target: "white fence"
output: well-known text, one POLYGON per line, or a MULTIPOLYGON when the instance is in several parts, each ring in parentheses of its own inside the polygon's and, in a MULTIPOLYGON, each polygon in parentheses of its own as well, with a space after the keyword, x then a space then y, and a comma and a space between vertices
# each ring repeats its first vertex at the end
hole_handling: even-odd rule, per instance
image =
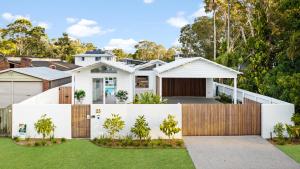
MULTIPOLYGON (((101 111, 99 118, 95 118, 91 119, 91 138, 99 137, 99 136, 107 133, 103 127, 104 119, 111 117, 111 114, 119 114, 125 122, 125 127, 120 133, 121 136, 125 136, 130 134, 130 128, 134 125, 135 121, 138 116, 144 115, 148 123, 151 130, 150 134, 151 138, 156 138, 160 137, 165 139, 166 137, 160 130, 160 125, 165 118, 170 114, 174 116, 178 122, 178 125, 181 129, 182 123, 182 112, 180 104, 117 104, 119 105, 111 104, 106 104, 98 105, 100 104, 91 105, 91 116, 96 115, 96 109, 100 109, 101 111)), ((173 137, 177 138, 182 138, 182 133, 180 132, 173 137)))
MULTIPOLYGON (((134 123, 136 118, 140 115, 144 115, 151 129, 150 136, 152 138, 157 138, 159 137, 166 138, 162 132, 161 132, 159 127, 163 120, 170 114, 174 116, 178 122, 178 127, 182 127, 181 121, 182 121, 181 104, 160 104, 154 105, 120 104, 103 104, 99 105, 91 105, 91 116, 95 115, 95 118, 91 118, 91 139, 92 139, 106 133, 106 131, 103 127, 104 119, 111 117, 111 114, 119 114, 125 122, 125 128, 119 133, 121 137, 130 134, 130 130, 134 123), (101 111, 100 117, 96 116, 96 109, 100 109, 101 111)), ((16 136, 20 136, 19 129, 21 124, 26 124, 27 128, 25 137, 34 138, 41 138, 42 136, 37 133, 33 125, 40 119, 42 115, 46 114, 46 116, 52 118, 53 122, 56 127, 54 132, 54 136, 58 138, 66 138, 71 139, 72 124, 71 123, 71 104, 13 104, 12 133, 12 137, 16 136)), ((182 136, 181 132, 175 135, 175 138, 181 138, 182 136)))
POLYGON ((37 133, 34 127, 34 125, 41 117, 41 116, 45 114, 52 119, 53 122, 56 127, 54 132, 54 136, 58 138, 64 138, 62 137, 69 139, 71 138, 71 105, 47 104, 41 105, 43 104, 14 104, 12 110, 13 108, 12 121, 12 137, 16 136, 20 136, 19 129, 21 124, 26 124, 27 127, 25 137, 34 138, 41 138, 42 136, 37 133))
MULTIPOLYGON (((240 89, 238 89, 237 92, 237 97, 239 101, 243 102, 245 98, 261 103, 261 136, 264 138, 270 138, 272 132, 274 135, 273 131, 273 128, 276 123, 291 124, 292 124, 291 118, 293 115, 295 111, 294 104, 292 104, 273 98, 255 93, 240 89)), ((232 97, 233 95, 233 87, 226 85, 218 83, 214 83, 214 89, 218 88, 218 92, 221 93, 225 94, 232 97)), ((216 91, 215 94, 216 96, 216 91)))

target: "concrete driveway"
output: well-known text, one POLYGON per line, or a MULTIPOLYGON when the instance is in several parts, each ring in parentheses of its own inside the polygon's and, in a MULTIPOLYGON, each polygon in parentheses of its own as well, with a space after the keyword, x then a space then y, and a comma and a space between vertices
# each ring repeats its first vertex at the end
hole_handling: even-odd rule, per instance
POLYGON ((197 169, 300 169, 300 165, 293 160, 271 144, 265 140, 258 136, 210 136, 206 137, 200 136, 191 136, 187 137, 184 137, 185 144, 192 159, 197 169))

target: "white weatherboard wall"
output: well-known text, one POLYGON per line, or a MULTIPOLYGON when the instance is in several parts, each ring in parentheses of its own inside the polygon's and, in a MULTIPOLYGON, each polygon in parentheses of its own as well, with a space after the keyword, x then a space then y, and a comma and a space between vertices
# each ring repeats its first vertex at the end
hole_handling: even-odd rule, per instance
MULTIPOLYGON (((132 133, 130 133, 130 128, 134 125, 136 118, 140 115, 144 115, 151 129, 150 135, 152 139, 158 138, 159 137, 163 138, 167 138, 160 130, 160 125, 165 118, 170 114, 175 116, 175 118, 178 122, 178 127, 182 128, 182 120, 181 105, 179 104, 120 104, 116 105, 108 104, 92 104, 91 107, 91 116, 95 115, 97 117, 91 119, 91 139, 98 137, 101 135, 106 135, 107 133, 103 126, 105 119, 111 117, 111 114, 119 114, 125 122, 125 126, 123 130, 119 133, 122 137, 132 133), (100 115, 98 120, 96 113, 96 109, 100 109, 101 111, 100 115)), ((182 138, 182 134, 181 131, 175 135, 175 138, 182 138)))
POLYGON ((280 123, 287 124, 293 124, 291 120, 292 115, 293 117, 294 111, 294 105, 292 104, 262 104, 261 107, 261 136, 264 138, 270 138, 271 131, 274 137, 273 129, 276 124, 280 122, 280 123))
POLYGON ((37 133, 34 128, 34 123, 36 123, 41 117, 41 116, 45 114, 52 119, 53 122, 56 127, 55 129, 54 136, 57 138, 63 138, 71 139, 71 105, 66 105, 53 104, 49 105, 43 104, 36 105, 38 104, 14 104, 12 110, 13 108, 12 121, 12 137, 17 136, 19 136, 19 124, 26 124, 27 128, 26 137, 35 138, 41 138, 42 136, 37 133))

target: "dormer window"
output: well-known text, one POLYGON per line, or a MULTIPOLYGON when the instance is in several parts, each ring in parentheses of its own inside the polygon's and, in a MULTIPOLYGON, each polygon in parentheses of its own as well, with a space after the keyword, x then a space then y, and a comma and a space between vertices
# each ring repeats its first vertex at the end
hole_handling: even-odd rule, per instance
POLYGON ((81 57, 81 61, 84 61, 85 59, 85 57, 81 57))
POLYGON ((91 70, 91 73, 117 73, 117 70, 114 68, 109 66, 103 65, 103 66, 95 68, 91 70))

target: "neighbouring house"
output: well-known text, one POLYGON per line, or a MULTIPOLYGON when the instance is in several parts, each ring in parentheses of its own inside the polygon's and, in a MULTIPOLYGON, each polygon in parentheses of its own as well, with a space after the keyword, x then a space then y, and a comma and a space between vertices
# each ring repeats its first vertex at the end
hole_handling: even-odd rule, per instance
POLYGON ((71 82, 71 75, 65 72, 45 67, 29 67, 27 68, 12 68, 0 71, 0 107, 5 107, 14 103, 17 103, 49 89, 66 84, 71 82))
POLYGON ((71 63, 63 62, 65 61, 60 61, 60 59, 46 58, 25 57, 8 57, 0 56, 0 70, 3 70, 11 68, 15 68, 34 67, 46 67, 62 71, 69 71, 77 68, 81 66, 79 66, 71 63))
POLYGON ((146 61, 145 61, 129 58, 123 58, 125 59, 120 59, 119 61, 124 63, 128 65, 134 66, 144 64, 148 62, 146 61))
MULTIPOLYGON (((107 104, 116 103, 115 93, 119 90, 124 90, 128 92, 128 102, 132 102, 135 95, 147 91, 153 92, 163 97, 183 97, 190 96, 206 98, 211 98, 214 96, 213 79, 216 78, 229 78, 234 79, 234 101, 237 102, 237 76, 242 73, 235 70, 200 57, 196 57, 192 58, 186 58, 178 59, 172 62, 168 63, 158 60, 154 60, 144 64, 132 67, 121 62, 102 60, 90 65, 82 67, 72 70, 72 93, 77 90, 83 90, 86 92, 86 96, 83 101, 84 104, 107 104)), ((73 103, 75 102, 73 98, 73 103)))
POLYGON ((75 55, 75 64, 81 66, 87 66, 96 63, 100 61, 116 61, 116 56, 111 53, 111 52, 99 49, 94 50, 85 52, 87 53, 75 55))

